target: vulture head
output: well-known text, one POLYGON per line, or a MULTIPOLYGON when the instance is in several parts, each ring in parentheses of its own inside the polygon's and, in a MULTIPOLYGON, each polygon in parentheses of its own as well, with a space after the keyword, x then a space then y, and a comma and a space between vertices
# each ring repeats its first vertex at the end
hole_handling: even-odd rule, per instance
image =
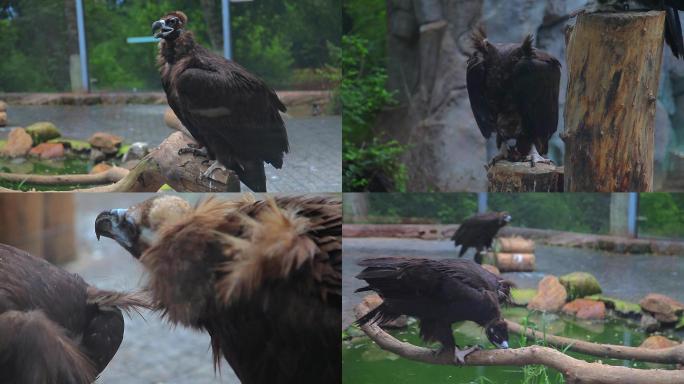
POLYGON ((497 319, 486 326, 485 331, 487 337, 490 342, 499 348, 506 349, 509 347, 508 342, 508 329, 507 325, 505 321, 501 319, 497 319))
POLYGON ((512 220, 512 216, 507 212, 501 212, 500 215, 500 222, 502 226, 507 224, 512 220))
POLYGON ((154 242, 157 231, 163 224, 168 224, 183 218, 185 214, 191 211, 191 207, 189 203, 177 196, 161 195, 152 198, 126 209, 114 209, 102 212, 96 217, 95 230, 98 241, 101 236, 112 238, 136 258, 140 257, 154 242))
POLYGON ((159 20, 154 22, 152 25, 152 33, 154 37, 169 40, 174 40, 179 37, 187 23, 188 20, 186 15, 180 11, 176 11, 167 14, 159 20))

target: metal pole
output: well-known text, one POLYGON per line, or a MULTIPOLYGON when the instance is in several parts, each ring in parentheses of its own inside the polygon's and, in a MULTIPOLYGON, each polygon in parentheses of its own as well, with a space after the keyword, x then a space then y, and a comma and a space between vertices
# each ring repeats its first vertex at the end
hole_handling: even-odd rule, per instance
POLYGON ((86 41, 83 6, 82 0, 75 0, 76 5, 77 19, 77 25, 79 45, 79 51, 81 71, 81 75, 82 85, 85 92, 89 92, 89 78, 88 65, 86 41))
POLYGON ((230 26, 230 0, 222 0, 222 14, 223 36, 223 45, 224 57, 228 59, 232 59, 231 35, 230 26))
POLYGON ((634 192, 630 192, 628 199, 628 232, 629 236, 633 237, 637 237, 637 228, 638 206, 638 193, 634 192))
POLYGON ((478 213, 483 213, 487 212, 488 208, 488 194, 485 192, 478 192, 478 213))

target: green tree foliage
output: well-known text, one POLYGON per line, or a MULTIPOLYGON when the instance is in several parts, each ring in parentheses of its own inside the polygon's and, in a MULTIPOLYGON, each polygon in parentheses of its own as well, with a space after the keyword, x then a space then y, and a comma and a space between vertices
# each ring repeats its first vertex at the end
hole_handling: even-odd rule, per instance
POLYGON ((661 193, 645 193, 640 194, 639 213, 640 218, 639 225, 639 234, 645 236, 671 237, 684 238, 684 195, 680 193, 679 194, 661 193))
MULTIPOLYGON (((314 69, 334 64, 329 55, 328 42, 339 47, 341 36, 340 18, 341 12, 341 0, 260 0, 252 2, 231 4, 233 50, 236 61, 263 78, 274 88, 286 88, 297 83, 325 81, 314 69)), ((221 15, 221 2, 217 0, 163 0, 145 1, 123 0, 85 0, 84 5, 90 72, 94 90, 159 90, 161 86, 156 65, 156 44, 127 44, 125 38, 135 36, 150 36, 152 22, 171 10, 181 10, 188 15, 190 26, 200 44, 222 54, 221 15)), ((69 57, 78 53, 73 0, 0 0, 0 52, 4 53, 0 65, 0 92, 67 91, 71 89, 69 57)))
POLYGON ((370 193, 369 198, 369 218, 375 222, 398 223, 457 223, 468 217, 477 211, 477 195, 470 193, 448 193, 444 194, 416 193, 370 193))

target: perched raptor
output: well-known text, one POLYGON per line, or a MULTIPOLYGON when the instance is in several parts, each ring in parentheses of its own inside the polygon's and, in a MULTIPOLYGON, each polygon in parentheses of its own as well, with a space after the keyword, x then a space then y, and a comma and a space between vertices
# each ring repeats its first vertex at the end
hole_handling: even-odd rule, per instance
POLYGON ((561 69, 559 61, 547 53, 533 47, 532 35, 528 35, 521 44, 497 44, 489 42, 483 29, 479 28, 472 35, 474 51, 467 63, 467 86, 471 107, 478 126, 483 136, 488 139, 494 132, 500 153, 491 160, 490 166, 501 160, 517 162, 530 160, 532 167, 538 162, 550 163, 551 161, 541 156, 548 153, 548 142, 557 129, 559 104, 558 105, 561 69))
POLYGON ((143 294, 105 291, 89 285, 79 276, 65 271, 43 260, 11 246, 0 244, 0 383, 83 384, 92 383, 114 357, 123 339, 124 325, 122 310, 127 311, 151 307, 143 294))
POLYGON ((103 212, 97 217, 95 225, 96 234, 112 238, 139 260, 149 274, 148 288, 170 322, 205 331, 210 335, 215 364, 223 355, 243 384, 264 383, 340 383, 341 313, 341 240, 342 220, 341 201, 338 197, 316 196, 295 196, 256 200, 250 196, 234 201, 208 198, 193 206, 177 196, 156 196, 128 209, 116 209, 103 212))
POLYGON ((577 14, 583 12, 603 12, 651 10, 661 10, 666 12, 665 35, 666 43, 669 45, 674 56, 678 58, 684 58, 684 40, 682 34, 682 27, 678 11, 684 10, 684 0, 591 0, 580 10, 572 14, 577 14))
POLYGON ((487 212, 489 213, 477 214, 470 217, 463 221, 452 237, 455 246, 460 246, 459 258, 467 252, 468 248, 473 247, 476 249, 475 260, 478 264, 482 264, 482 251, 490 247, 494 238, 500 229, 506 225, 511 221, 511 216, 506 212, 487 212))
POLYGON ((361 325, 374 322, 381 324, 403 315, 415 317, 420 321, 420 335, 423 340, 440 342, 443 350, 449 351, 453 350, 455 362, 464 364, 464 358, 478 347, 461 350, 455 343, 451 327, 454 322, 465 321, 472 321, 482 326, 489 341, 499 348, 508 348, 508 330, 500 309, 500 304, 510 303, 510 291, 511 283, 502 279, 470 260, 460 259, 433 260, 417 258, 383 257, 363 259, 359 264, 366 268, 356 277, 367 282, 368 286, 359 289, 355 292, 374 291, 384 300, 381 304, 356 322, 361 325))
POLYGON ((286 130, 280 112, 285 112, 286 108, 274 91, 260 79, 235 62, 219 56, 196 43, 192 33, 187 30, 188 19, 184 13, 177 11, 168 14, 154 23, 152 28, 154 36, 160 38, 158 62, 163 86, 170 106, 179 119, 202 148, 183 148, 180 152, 190 152, 216 160, 203 175, 207 177, 218 167, 224 166, 236 172, 242 182, 255 192, 266 192, 265 162, 279 169, 283 166, 283 155, 290 150, 286 130))

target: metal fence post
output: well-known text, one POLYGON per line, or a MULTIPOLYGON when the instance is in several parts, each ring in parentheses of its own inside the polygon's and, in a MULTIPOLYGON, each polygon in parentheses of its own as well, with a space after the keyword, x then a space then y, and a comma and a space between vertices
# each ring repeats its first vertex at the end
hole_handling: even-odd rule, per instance
POLYGON ((84 17, 83 4, 82 0, 75 0, 76 5, 78 38, 79 46, 79 51, 81 71, 81 79, 84 92, 89 92, 90 89, 89 84, 88 61, 87 56, 86 37, 85 32, 84 17))
POLYGON ((478 192, 478 213, 483 213, 487 212, 488 208, 488 193, 484 192, 478 192))
POLYGON ((231 35, 230 12, 230 0, 222 0, 222 15, 223 37, 223 49, 225 58, 232 59, 231 35))

